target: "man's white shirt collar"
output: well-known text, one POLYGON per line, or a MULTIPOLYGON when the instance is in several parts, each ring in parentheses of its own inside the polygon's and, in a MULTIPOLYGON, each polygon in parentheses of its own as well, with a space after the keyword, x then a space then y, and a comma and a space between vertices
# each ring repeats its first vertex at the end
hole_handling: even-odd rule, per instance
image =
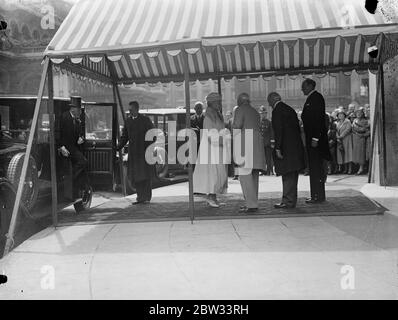
POLYGON ((313 90, 308 94, 307 98, 309 98, 316 90, 315 89, 313 90))
POLYGON ((274 109, 278 104, 279 103, 283 102, 280 100, 278 101, 274 104, 274 109))

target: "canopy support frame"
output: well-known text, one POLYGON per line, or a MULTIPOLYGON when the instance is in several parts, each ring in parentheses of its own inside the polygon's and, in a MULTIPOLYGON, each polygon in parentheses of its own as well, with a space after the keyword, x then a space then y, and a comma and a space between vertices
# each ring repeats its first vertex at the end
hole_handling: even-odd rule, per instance
POLYGON ((13 209, 10 223, 9 230, 6 236, 6 242, 3 256, 6 256, 9 252, 14 243, 13 239, 17 220, 18 214, 21 204, 22 193, 27 172, 29 160, 31 153, 34 137, 38 120, 40 108, 44 91, 49 65, 49 59, 47 56, 44 61, 44 65, 39 86, 38 98, 37 98, 30 132, 29 137, 22 168, 15 201, 13 209))
POLYGON ((55 229, 58 224, 58 217, 57 210, 58 204, 57 189, 56 166, 55 138, 54 136, 55 130, 54 98, 53 79, 53 72, 52 63, 49 59, 48 66, 47 74, 48 96, 48 106, 49 118, 50 132, 49 136, 50 148, 50 158, 51 180, 52 204, 52 213, 53 225, 55 229))
MULTIPOLYGON (((185 95, 186 120, 186 128, 187 130, 191 128, 190 119, 191 116, 190 111, 191 107, 190 106, 190 78, 188 62, 188 54, 185 50, 185 48, 182 48, 182 55, 184 73, 185 95)), ((190 214, 191 224, 193 224, 194 218, 194 208, 193 185, 193 167, 192 163, 188 162, 189 189, 189 208, 190 214)))
MULTIPOLYGON (((105 54, 103 59, 105 59, 109 69, 111 75, 112 81, 113 91, 113 95, 114 103, 118 105, 124 122, 126 121, 125 116, 121 98, 119 90, 117 81, 116 72, 112 63, 107 57, 105 54)), ((118 151, 119 159, 119 167, 121 183, 123 196, 127 196, 127 190, 124 177, 123 170, 123 158, 122 151, 120 150, 118 151)), ((118 143, 120 142, 120 138, 119 125, 118 116, 116 116, 117 128, 117 139, 118 143)))
POLYGON ((384 79, 384 65, 383 62, 380 66, 379 70, 380 74, 380 79, 381 85, 380 83, 381 93, 381 108, 380 112, 381 120, 381 135, 382 145, 381 143, 382 149, 382 169, 383 171, 381 184, 385 186, 385 187, 388 185, 387 180, 387 167, 386 136, 386 129, 385 122, 386 124, 385 113, 386 113, 385 108, 385 100, 384 79))
MULTIPOLYGON (((121 183, 123 196, 127 196, 127 192, 126 187, 123 170, 123 159, 122 150, 118 150, 119 160, 119 167, 121 183)), ((117 113, 116 114, 116 118, 115 118, 117 130, 116 135, 118 145, 120 142, 120 136, 119 123, 117 113)), ((114 103, 118 105, 117 88, 116 90, 117 84, 113 83, 113 93, 114 103)))

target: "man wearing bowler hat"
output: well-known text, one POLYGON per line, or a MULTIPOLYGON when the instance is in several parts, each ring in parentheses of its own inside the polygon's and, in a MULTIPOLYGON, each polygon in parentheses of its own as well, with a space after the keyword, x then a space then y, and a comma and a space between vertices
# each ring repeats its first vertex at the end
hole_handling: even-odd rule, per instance
POLYGON ((82 152, 81 147, 84 141, 80 117, 81 107, 81 97, 71 97, 71 101, 69 105, 69 110, 62 114, 60 124, 60 151, 63 156, 71 159, 73 171, 73 183, 74 197, 80 198, 80 195, 83 199, 90 196, 91 190, 89 183, 88 174, 87 172, 88 162, 82 152), (84 190, 82 195, 77 194, 78 190, 84 190))

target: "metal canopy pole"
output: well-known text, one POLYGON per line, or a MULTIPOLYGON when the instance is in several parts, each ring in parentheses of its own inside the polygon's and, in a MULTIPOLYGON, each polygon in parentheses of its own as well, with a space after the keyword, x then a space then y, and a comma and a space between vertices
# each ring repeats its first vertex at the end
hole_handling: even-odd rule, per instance
MULTIPOLYGON (((126 119, 119 90, 117 83, 116 72, 114 67, 105 54, 104 57, 110 72, 112 80, 113 88, 113 92, 114 102, 118 105, 124 122, 125 122, 126 119)), ((121 182, 123 195, 126 196, 127 192, 125 182, 123 171, 123 162, 122 151, 120 150, 118 151, 119 157, 119 166, 121 182)), ((117 136, 119 142, 120 140, 120 135, 119 128, 118 119, 116 119, 118 127, 117 130, 117 136)))
POLYGON ((218 47, 216 47, 213 52, 213 60, 215 64, 215 71, 217 75, 218 92, 221 96, 222 94, 222 90, 221 79, 219 63, 218 52, 218 47))
POLYGON ((222 94, 222 90, 221 81, 221 77, 218 77, 217 81, 218 83, 218 92, 221 96, 222 94))
POLYGON ((117 83, 115 86, 116 93, 118 98, 120 111, 121 111, 122 117, 124 121, 126 120, 126 116, 125 114, 123 105, 119 89, 117 83))
POLYGON ((378 127, 379 120, 379 116, 380 110, 379 112, 380 104, 379 102, 380 98, 380 75, 378 72, 377 80, 377 84, 375 104, 375 109, 373 118, 372 123, 372 133, 370 137, 371 139, 371 147, 369 155, 370 155, 369 161, 368 176, 368 183, 372 183, 372 174, 374 163, 373 165, 373 160, 374 156, 373 156, 375 149, 376 134, 378 127))
MULTIPOLYGON (((123 168, 123 158, 122 151, 120 150, 118 151, 119 157, 119 166, 120 176, 122 188, 123 196, 126 196, 127 194, 126 186, 124 177, 123 168)), ((115 104, 118 104, 118 100, 116 90, 117 92, 117 86, 114 82, 113 87, 113 95, 115 104)), ((120 143, 120 134, 118 117, 117 115, 115 120, 117 127, 117 133, 116 131, 118 143, 119 141, 120 143)))
POLYGON ((116 72, 114 67, 105 54, 104 59, 105 59, 111 75, 113 87, 115 89, 116 95, 118 99, 119 103, 118 103, 122 116, 123 120, 125 121, 126 119, 119 90, 117 83, 117 81, 116 72))
POLYGON ((383 179, 382 183, 386 186, 388 185, 387 180, 388 180, 387 175, 387 165, 386 134, 385 101, 384 78, 384 68, 385 56, 383 55, 385 48, 385 43, 386 39, 384 33, 382 33, 379 42, 379 52, 380 50, 379 59, 379 67, 380 91, 381 105, 380 112, 381 128, 380 126, 381 132, 381 141, 382 165, 383 171, 381 177, 383 179))
POLYGON ((48 108, 49 116, 50 132, 49 136, 50 150, 51 179, 52 204, 52 212, 53 226, 57 228, 58 222, 57 209, 58 205, 57 192, 56 166, 55 138, 54 136, 55 130, 54 100, 53 99, 54 92, 53 87, 53 72, 52 63, 49 59, 48 66, 47 74, 48 96, 48 108))
MULTIPOLYGON (((186 116, 186 129, 191 129, 190 118, 190 87, 189 80, 190 80, 188 64, 188 54, 185 50, 183 47, 182 51, 182 55, 184 74, 185 94, 186 116)), ((192 165, 189 161, 188 165, 189 185, 189 208, 190 212, 191 224, 193 224, 194 218, 194 208, 193 185, 193 170, 192 165)))
POLYGON ((44 65, 40 83, 39 88, 38 96, 36 102, 35 108, 29 135, 27 147, 24 159, 20 178, 17 190, 17 192, 10 223, 9 230, 6 236, 6 243, 3 256, 7 255, 13 244, 13 239, 18 213, 20 206, 24 184, 25 180, 30 156, 34 137, 36 129, 38 117, 46 80, 47 72, 49 65, 49 59, 47 56, 44 61, 44 65))

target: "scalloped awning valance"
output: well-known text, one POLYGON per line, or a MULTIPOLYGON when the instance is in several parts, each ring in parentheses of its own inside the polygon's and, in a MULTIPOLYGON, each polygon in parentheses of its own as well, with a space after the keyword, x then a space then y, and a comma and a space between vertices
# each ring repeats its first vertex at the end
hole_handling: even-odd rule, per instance
POLYGON ((378 61, 369 58, 367 48, 372 45, 383 35, 397 36, 397 25, 384 23, 383 17, 369 14, 363 7, 363 0, 344 1, 304 0, 105 0, 81 0, 74 6, 45 51, 45 55, 62 68, 75 69, 80 68, 91 77, 110 79, 118 83, 182 81, 184 76, 182 52, 188 53, 188 67, 191 78, 202 80, 216 76, 231 77, 235 75, 253 75, 277 73, 294 73, 317 69, 321 72, 339 68, 346 70, 364 70, 378 61))

